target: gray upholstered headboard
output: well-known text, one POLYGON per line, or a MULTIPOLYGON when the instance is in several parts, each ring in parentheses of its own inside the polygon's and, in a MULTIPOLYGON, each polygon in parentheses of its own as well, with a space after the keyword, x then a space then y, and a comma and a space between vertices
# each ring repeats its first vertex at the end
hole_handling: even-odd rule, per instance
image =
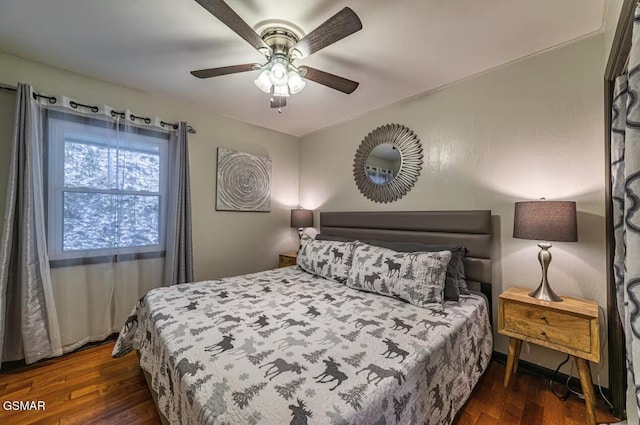
POLYGON ((321 234, 340 236, 363 240, 405 241, 429 244, 457 244, 465 246, 468 250, 465 266, 466 279, 488 284, 492 283, 491 256, 491 210, 467 210, 463 211, 422 211, 400 212, 320 212, 321 234))
POLYGON ((399 212, 320 212, 320 230, 322 234, 364 240, 404 241, 428 244, 454 244, 464 246, 469 250, 465 261, 465 272, 467 279, 480 282, 480 289, 489 301, 489 316, 492 321, 492 291, 491 287, 492 277, 491 246, 491 210, 463 210, 461 211, 421 211, 399 212))
POLYGON ((400 212, 320 212, 320 229, 322 234, 364 240, 404 241, 428 244, 453 244, 466 246, 468 254, 465 260, 465 272, 467 279, 480 282, 480 290, 487 297, 489 304, 489 318, 493 320, 492 296, 491 227, 491 210, 464 210, 460 211, 422 211, 400 212))

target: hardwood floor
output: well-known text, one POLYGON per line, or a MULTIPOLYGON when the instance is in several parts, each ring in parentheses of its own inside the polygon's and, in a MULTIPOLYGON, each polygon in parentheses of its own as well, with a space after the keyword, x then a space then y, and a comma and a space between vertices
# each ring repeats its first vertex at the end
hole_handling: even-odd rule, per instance
MULTIPOLYGON (((0 404, 0 423, 4 425, 51 424, 129 424, 160 425, 159 419, 134 353, 119 359, 111 359, 112 343, 49 360, 16 371, 0 373, 0 401, 20 401, 43 400, 46 404, 46 411, 5 411, 0 404)), ((572 398, 563 403, 550 393, 546 381, 524 374, 518 374, 509 390, 503 388, 504 365, 493 362, 455 421, 455 425, 492 425, 497 424, 512 425, 583 425, 585 416, 585 406, 582 400, 572 398)), ((617 421, 599 406, 597 413, 599 422, 617 421)))
MULTIPOLYGON (((513 378, 509 388, 504 388, 503 383, 505 368, 503 364, 492 362, 474 390, 471 396, 454 421, 454 425, 584 425, 586 421, 586 409, 585 402, 574 396, 563 402, 553 395, 548 386, 548 381, 528 374, 519 373, 513 378)), ((596 413, 598 423, 618 422, 598 401, 596 413)))
POLYGON ((17 371, 0 374, 0 400, 43 400, 46 404, 46 411, 5 411, 0 404, 0 423, 4 425, 55 424, 160 424, 155 407, 138 364, 135 353, 131 353, 122 359, 111 359, 112 343, 107 344, 42 362, 17 371))

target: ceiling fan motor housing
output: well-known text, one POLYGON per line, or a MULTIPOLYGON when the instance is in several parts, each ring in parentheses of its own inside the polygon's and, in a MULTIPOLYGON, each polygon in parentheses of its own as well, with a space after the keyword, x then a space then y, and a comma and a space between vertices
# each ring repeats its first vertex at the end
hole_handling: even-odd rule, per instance
POLYGON ((262 31, 260 36, 264 41, 272 50, 274 54, 289 56, 290 49, 299 41, 299 37, 294 32, 282 27, 269 27, 262 31))

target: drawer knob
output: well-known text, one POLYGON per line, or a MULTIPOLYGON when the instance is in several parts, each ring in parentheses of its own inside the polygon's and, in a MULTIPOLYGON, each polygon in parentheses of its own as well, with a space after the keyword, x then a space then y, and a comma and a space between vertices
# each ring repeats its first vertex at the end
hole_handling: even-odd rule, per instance
POLYGON ((546 336, 546 332, 545 331, 541 331, 541 333, 539 333, 543 336, 546 336))
POLYGON ((540 318, 540 320, 544 320, 547 318, 543 315, 541 315, 540 318))

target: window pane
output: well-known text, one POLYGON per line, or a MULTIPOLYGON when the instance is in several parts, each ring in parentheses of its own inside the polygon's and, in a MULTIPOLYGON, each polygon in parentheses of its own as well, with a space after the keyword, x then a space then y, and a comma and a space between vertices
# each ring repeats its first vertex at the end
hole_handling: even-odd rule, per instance
POLYGON ((74 140, 66 140, 64 146, 64 187, 107 189, 111 188, 110 182, 116 182, 112 175, 110 177, 110 170, 113 174, 115 171, 110 165, 110 149, 105 145, 86 143, 74 140))
POLYGON ((78 188, 113 189, 140 191, 159 192, 160 184, 160 149, 156 146, 147 146, 143 149, 135 149, 124 146, 116 147, 113 144, 110 148, 107 141, 103 144, 67 139, 65 143, 64 186, 78 188), (118 173, 120 185, 116 188, 115 181, 115 174, 118 173))
POLYGON ((159 224, 160 216, 160 196, 153 196, 124 195, 119 197, 120 201, 119 209, 120 213, 119 233, 119 247, 129 247, 155 245, 160 245, 160 228, 159 224))
POLYGON ((160 184, 160 157, 159 148, 155 148, 145 149, 144 151, 131 149, 120 149, 119 154, 119 162, 121 189, 135 191, 140 191, 159 192, 160 184))
POLYGON ((108 194, 64 192, 63 251, 87 250, 113 247, 115 242, 115 206, 116 196, 108 194))

